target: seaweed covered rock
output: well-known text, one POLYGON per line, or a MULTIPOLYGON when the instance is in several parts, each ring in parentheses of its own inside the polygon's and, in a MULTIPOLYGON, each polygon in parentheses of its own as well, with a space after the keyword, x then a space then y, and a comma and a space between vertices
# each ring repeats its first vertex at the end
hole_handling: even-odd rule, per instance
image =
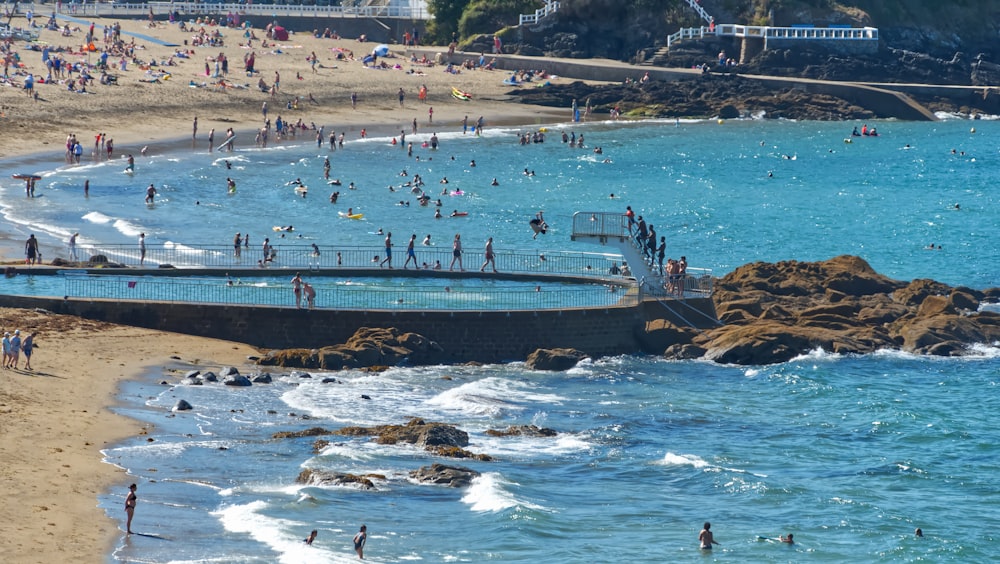
POLYGON ((422 365, 441 364, 445 359, 443 348, 437 343, 415 333, 405 333, 393 328, 377 328, 361 327, 347 342, 318 349, 287 349, 271 351, 257 361, 260 365, 329 370, 352 369, 375 366, 422 365))

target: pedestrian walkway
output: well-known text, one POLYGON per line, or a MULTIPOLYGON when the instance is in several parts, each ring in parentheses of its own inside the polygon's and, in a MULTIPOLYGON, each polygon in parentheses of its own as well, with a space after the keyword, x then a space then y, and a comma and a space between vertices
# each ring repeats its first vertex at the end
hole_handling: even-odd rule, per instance
MULTIPOLYGON (((172 47, 179 47, 180 45, 151 36, 139 33, 125 31, 123 30, 121 34, 161 46, 172 47)), ((92 22, 88 20, 69 15, 61 14, 56 14, 56 18, 64 20, 89 28, 92 22)), ((95 24, 95 29, 99 29, 103 30, 105 26, 95 24)))

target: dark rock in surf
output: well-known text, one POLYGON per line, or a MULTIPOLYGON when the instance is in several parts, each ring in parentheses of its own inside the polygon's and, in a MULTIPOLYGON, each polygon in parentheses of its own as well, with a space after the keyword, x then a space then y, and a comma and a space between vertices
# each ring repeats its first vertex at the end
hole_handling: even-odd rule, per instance
POLYGON ((464 487, 469 485, 473 478, 477 477, 481 474, 474 470, 468 468, 456 466, 449 466, 435 463, 410 472, 410 477, 421 483, 440 485, 451 487, 464 487))
POLYGON ((183 399, 179 399, 175 404, 171 411, 175 411, 173 412, 192 410, 193 406, 190 403, 183 399))
POLYGON ((556 349, 537 349, 528 356, 526 363, 528 367, 535 370, 558 371, 563 371, 568 370, 574 367, 582 360, 589 357, 586 353, 572 348, 560 348, 556 349))
POLYGON ((223 384, 227 386, 245 387, 252 386, 252 382, 247 378, 237 373, 238 374, 226 376, 223 380, 223 384))

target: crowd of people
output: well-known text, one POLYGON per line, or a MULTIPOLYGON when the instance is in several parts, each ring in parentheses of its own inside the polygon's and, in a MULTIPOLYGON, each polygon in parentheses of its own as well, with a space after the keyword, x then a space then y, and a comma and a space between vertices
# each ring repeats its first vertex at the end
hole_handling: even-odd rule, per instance
POLYGON ((665 236, 658 236, 654 224, 648 223, 642 215, 636 215, 631 206, 627 206, 625 213, 627 220, 627 226, 635 246, 642 254, 643 258, 653 271, 662 277, 662 285, 668 294, 680 297, 684 296, 685 279, 687 275, 687 260, 685 255, 677 259, 666 257, 666 243, 665 236), (667 262, 664 264, 665 257, 667 262))

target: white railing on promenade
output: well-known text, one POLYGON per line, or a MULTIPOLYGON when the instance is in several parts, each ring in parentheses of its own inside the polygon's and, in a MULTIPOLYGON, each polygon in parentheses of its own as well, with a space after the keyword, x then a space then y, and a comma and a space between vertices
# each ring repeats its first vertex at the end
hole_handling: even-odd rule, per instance
POLYGON ((860 28, 840 27, 816 27, 794 26, 787 27, 765 26, 754 26, 735 24, 718 24, 713 27, 705 26, 690 28, 683 28, 667 37, 666 44, 668 48, 674 44, 687 39, 701 39, 708 36, 751 38, 786 40, 817 40, 840 41, 878 41, 879 33, 877 28, 869 27, 860 28))
POLYGON ((519 21, 519 25, 533 25, 538 23, 542 19, 558 10, 560 6, 560 2, 555 0, 547 0, 544 6, 538 9, 532 14, 526 14, 520 15, 519 21))
MULTIPOLYGON (((271 4, 176 2, 96 3, 74 4, 65 1, 59 7, 59 13, 66 15, 103 17, 126 16, 147 16, 151 9, 156 16, 165 16, 172 11, 177 11, 184 17, 205 14, 223 14, 234 13, 244 17, 282 17, 388 18, 393 19, 426 20, 431 19, 431 15, 421 7, 376 5, 370 6, 334 6, 271 4)), ((35 10, 36 18, 46 17, 56 9, 57 5, 44 5, 35 10)), ((22 4, 17 10, 22 14, 27 10, 22 4)))
POLYGON ((715 33, 720 36, 751 37, 774 39, 807 40, 866 40, 875 41, 879 39, 878 29, 871 27, 858 28, 844 27, 818 27, 796 26, 783 27, 769 26, 753 26, 734 24, 717 24, 715 33))
POLYGON ((688 28, 682 28, 673 34, 669 35, 667 38, 667 45, 668 49, 672 45, 685 39, 701 39, 708 35, 716 35, 716 31, 712 31, 709 26, 700 26, 702 27, 688 28))

